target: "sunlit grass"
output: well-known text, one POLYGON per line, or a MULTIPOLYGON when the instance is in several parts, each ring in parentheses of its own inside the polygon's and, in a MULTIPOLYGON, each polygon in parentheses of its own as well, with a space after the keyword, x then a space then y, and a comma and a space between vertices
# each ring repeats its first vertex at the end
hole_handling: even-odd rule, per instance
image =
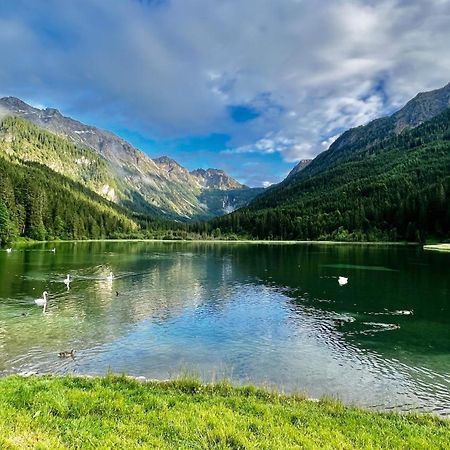
POLYGON ((370 448, 447 448, 450 441, 450 422, 430 415, 422 415, 370 412, 346 406, 331 400, 312 402, 300 396, 288 396, 251 387, 234 387, 224 382, 213 385, 204 385, 194 379, 185 378, 167 382, 140 382, 129 378, 110 375, 104 378, 60 377, 9 377, 0 380, 0 449, 122 448, 127 449, 147 448, 164 449, 270 449, 327 448, 331 449, 370 448))

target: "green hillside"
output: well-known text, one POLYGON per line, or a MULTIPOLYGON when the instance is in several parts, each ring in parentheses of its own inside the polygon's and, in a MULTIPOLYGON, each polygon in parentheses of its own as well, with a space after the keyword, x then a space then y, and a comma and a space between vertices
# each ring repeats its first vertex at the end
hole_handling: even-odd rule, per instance
POLYGON ((309 176, 294 176, 256 198, 249 206, 228 216, 212 220, 207 226, 208 231, 218 228, 223 232, 249 235, 255 238, 294 239, 383 240, 423 240, 431 238, 450 239, 450 116, 450 108, 443 113, 418 127, 385 140, 377 140, 368 148, 348 154, 344 161, 309 176))
POLYGON ((117 189, 117 183, 108 173, 108 169, 106 161, 89 149, 77 146, 67 140, 40 128, 23 119, 16 117, 5 117, 0 124, 0 149, 1 155, 39 163, 83 185, 106 198, 113 200, 114 193, 117 189))
POLYGON ((131 234, 138 229, 136 223, 128 217, 117 207, 83 186, 53 171, 47 167, 38 163, 20 160, 2 153, 0 159, 0 171, 2 175, 0 179, 0 243, 6 243, 20 236, 40 240, 57 238, 66 239, 77 239, 111 237, 131 234))

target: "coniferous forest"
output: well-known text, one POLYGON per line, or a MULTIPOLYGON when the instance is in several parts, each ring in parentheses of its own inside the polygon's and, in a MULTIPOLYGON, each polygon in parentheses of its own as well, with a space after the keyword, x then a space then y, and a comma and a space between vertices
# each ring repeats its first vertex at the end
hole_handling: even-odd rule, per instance
POLYGON ((38 163, 8 160, 0 157, 0 171, 2 175, 0 179, 0 238, 3 243, 9 242, 19 236, 26 237, 37 240, 56 239, 68 239, 109 238, 132 234, 137 229, 137 225, 114 205, 107 202, 93 192, 38 163))

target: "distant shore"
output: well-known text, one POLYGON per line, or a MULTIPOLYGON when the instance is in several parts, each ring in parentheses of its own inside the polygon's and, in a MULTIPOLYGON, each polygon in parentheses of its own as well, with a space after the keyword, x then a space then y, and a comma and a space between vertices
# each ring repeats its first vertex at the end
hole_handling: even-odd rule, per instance
MULTIPOLYGON (((85 239, 81 240, 52 240, 44 241, 22 240, 14 242, 13 244, 25 245, 28 244, 53 243, 78 243, 101 242, 157 242, 162 243, 166 242, 175 243, 189 243, 238 244, 264 244, 271 245, 275 244, 284 245, 299 245, 310 244, 333 245, 354 245, 387 246, 419 246, 420 244, 416 242, 395 242, 373 241, 364 242, 360 241, 328 241, 312 240, 308 241, 290 240, 257 240, 243 239, 241 240, 201 239, 130 239, 85 239)), ((441 245, 450 245, 450 244, 438 244, 441 245)), ((429 247, 433 246, 425 246, 429 247)))

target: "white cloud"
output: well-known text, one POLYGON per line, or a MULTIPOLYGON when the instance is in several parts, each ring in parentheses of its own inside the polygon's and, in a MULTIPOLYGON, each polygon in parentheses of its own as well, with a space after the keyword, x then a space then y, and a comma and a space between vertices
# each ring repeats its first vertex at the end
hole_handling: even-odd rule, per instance
POLYGON ((174 0, 163 2, 80 0, 76 2, 60 2, 56 0, 37 0, 31 3, 19 0, 6 7, 0 22, 0 59, 7 62, 0 72, 0 92, 5 95, 14 94, 42 103, 60 104, 67 113, 89 114, 153 137, 176 138, 195 134, 226 133, 230 135, 231 152, 280 153, 286 162, 315 156, 344 129, 365 123, 400 106, 418 92, 439 87, 450 81, 450 2, 446 0, 335 0, 246 0, 174 0), (262 115, 250 122, 234 123, 227 114, 227 107, 232 104, 254 105, 262 115))

